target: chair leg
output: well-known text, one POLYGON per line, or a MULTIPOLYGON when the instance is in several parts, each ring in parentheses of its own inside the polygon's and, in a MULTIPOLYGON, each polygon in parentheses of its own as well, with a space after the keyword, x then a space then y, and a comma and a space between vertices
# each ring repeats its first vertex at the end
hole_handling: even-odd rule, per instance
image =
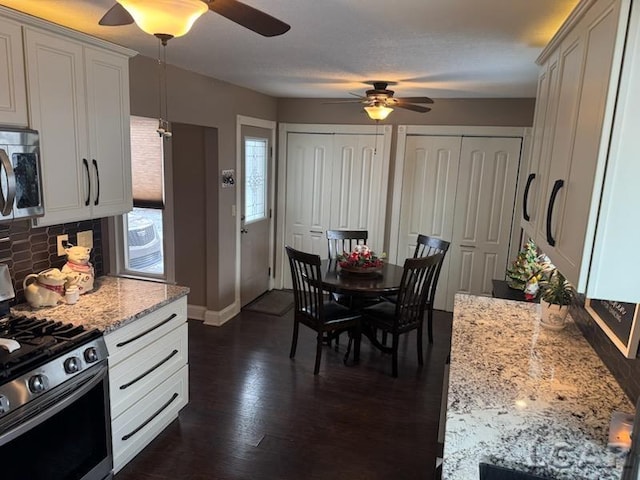
POLYGON ((417 347, 418 361, 419 365, 423 365, 423 339, 422 341, 423 333, 423 322, 420 322, 417 329, 417 347))
POLYGON ((393 378, 398 376, 398 360, 399 338, 399 334, 393 334, 392 343, 392 374, 393 378))
POLYGON ((296 352, 298 336, 299 324, 299 322, 294 320, 294 327, 293 332, 292 343, 290 353, 290 358, 294 358, 296 352))
POLYGON ((433 342, 433 326, 432 328, 433 320, 433 305, 430 303, 428 307, 428 333, 429 343, 432 344, 433 342))
POLYGON ((361 328, 361 324, 359 322, 355 329, 355 335, 354 356, 354 363, 359 363, 360 349, 362 334, 361 328))
POLYGON ((314 375, 317 375, 319 372, 321 358, 322 352, 323 340, 323 336, 321 332, 319 332, 317 336, 317 344, 316 357, 314 371, 314 375))

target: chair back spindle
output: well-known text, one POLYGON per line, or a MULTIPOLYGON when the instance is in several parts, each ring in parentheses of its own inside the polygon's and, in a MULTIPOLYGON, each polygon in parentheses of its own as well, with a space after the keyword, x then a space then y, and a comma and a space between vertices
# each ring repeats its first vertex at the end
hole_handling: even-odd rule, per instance
POLYGON ((368 230, 327 230, 326 233, 328 244, 328 258, 334 260, 341 254, 344 252, 350 253, 356 245, 362 244, 366 244, 368 239, 368 230))
POLYGON ((394 329, 400 332, 409 329, 415 328, 422 322, 427 302, 430 289, 435 277, 436 271, 444 255, 445 254, 439 253, 424 257, 405 259, 403 275, 396 305, 396 312, 394 329))

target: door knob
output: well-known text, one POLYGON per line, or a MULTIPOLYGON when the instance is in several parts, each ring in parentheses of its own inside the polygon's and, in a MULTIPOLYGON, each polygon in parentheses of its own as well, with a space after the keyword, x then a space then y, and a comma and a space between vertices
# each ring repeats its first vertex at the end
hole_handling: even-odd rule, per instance
POLYGON ((240 234, 244 234, 248 233, 248 230, 246 228, 242 228, 240 232, 242 233, 240 234))

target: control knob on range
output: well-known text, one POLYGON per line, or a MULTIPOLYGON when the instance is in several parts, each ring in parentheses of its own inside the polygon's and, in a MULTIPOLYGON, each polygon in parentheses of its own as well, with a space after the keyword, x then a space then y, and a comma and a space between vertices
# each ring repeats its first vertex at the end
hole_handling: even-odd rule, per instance
POLYGON ((69 358, 64 361, 64 368, 66 373, 70 374, 78 372, 80 369, 80 365, 79 358, 74 356, 69 358))
POLYGON ((97 351, 95 347, 88 347, 84 352, 84 357, 87 363, 92 363, 97 361, 98 359, 98 355, 97 351))
POLYGON ((8 399, 5 395, 0 395, 0 415, 2 415, 8 412, 10 408, 10 404, 8 399))
POLYGON ((37 374, 29 378, 28 382, 29 390, 33 393, 40 393, 44 391, 48 388, 48 380, 46 376, 42 374, 37 374))

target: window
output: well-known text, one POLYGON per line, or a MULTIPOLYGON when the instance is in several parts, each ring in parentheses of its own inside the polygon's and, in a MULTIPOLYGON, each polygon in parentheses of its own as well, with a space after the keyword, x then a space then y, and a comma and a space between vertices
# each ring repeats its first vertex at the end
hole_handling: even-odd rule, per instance
POLYGON ((268 144, 267 139, 255 138, 246 137, 245 142, 245 168, 244 172, 245 182, 244 188, 245 196, 245 203, 244 220, 245 224, 261 220, 267 218, 267 213, 266 209, 267 203, 267 176, 268 144))
POLYGON ((123 216, 121 232, 122 254, 119 262, 121 271, 142 276, 166 278, 164 230, 165 212, 164 189, 164 151, 163 138, 157 134, 157 119, 131 116, 131 144, 133 211, 123 216))

